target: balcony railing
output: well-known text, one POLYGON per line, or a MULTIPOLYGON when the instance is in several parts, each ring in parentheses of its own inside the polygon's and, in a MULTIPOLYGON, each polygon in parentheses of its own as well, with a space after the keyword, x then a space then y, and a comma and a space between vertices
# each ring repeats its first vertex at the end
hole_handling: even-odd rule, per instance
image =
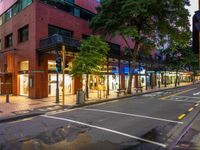
POLYGON ((80 42, 81 41, 77 40, 67 37, 57 34, 55 34, 51 36, 40 40, 39 48, 39 52, 47 52, 53 50, 55 50, 55 47, 59 47, 59 46, 63 45, 67 46, 70 51, 77 51, 80 46, 80 42))

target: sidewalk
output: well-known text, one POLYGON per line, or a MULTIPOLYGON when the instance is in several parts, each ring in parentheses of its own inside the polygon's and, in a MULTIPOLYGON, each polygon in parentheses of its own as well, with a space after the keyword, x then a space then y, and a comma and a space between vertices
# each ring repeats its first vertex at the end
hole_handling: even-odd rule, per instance
MULTIPOLYGON (((8 103, 6 103, 6 97, 4 96, 0 96, 0 119, 3 118, 13 116, 13 117, 20 114, 23 114, 31 112, 35 110, 45 111, 49 111, 56 110, 62 108, 65 108, 71 106, 75 106, 76 104, 76 95, 66 95, 65 98, 65 106, 63 107, 62 104, 61 99, 59 104, 56 103, 55 97, 51 97, 40 99, 31 99, 27 97, 21 96, 10 96, 10 102, 8 103)), ((123 98, 125 97, 137 95, 135 92, 133 94, 129 95, 120 94, 120 95, 121 96, 117 97, 117 93, 113 91, 111 91, 109 96, 107 98, 105 94, 106 93, 101 93, 101 94, 101 99, 98 98, 100 95, 99 96, 97 92, 90 93, 89 95, 89 99, 84 102, 87 104, 88 104, 106 101, 112 100, 118 98, 123 98)), ((158 91, 166 89, 174 88, 174 85, 167 85, 167 87, 165 87, 150 89, 147 90, 143 89, 143 94, 146 93, 158 91)), ((179 86, 183 86, 190 85, 193 83, 183 83, 179 86)), ((60 95, 60 99, 62 98, 60 95)))

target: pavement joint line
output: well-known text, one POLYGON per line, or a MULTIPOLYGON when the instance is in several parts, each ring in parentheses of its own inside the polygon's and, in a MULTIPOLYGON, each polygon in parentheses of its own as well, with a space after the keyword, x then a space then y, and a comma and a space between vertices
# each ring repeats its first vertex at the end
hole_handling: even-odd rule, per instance
POLYGON ((169 95, 161 98, 160 99, 164 100, 170 97, 173 97, 187 92, 197 89, 198 88, 193 88, 186 90, 179 92, 178 92, 174 94, 169 95))
POLYGON ((186 115, 187 114, 181 114, 178 118, 179 120, 183 119, 186 115))
POLYGON ((128 116, 135 117, 143 118, 155 120, 167 122, 175 123, 179 124, 183 124, 183 122, 170 120, 166 119, 153 117, 141 115, 126 113, 114 111, 112 111, 97 109, 89 109, 81 108, 83 109, 79 109, 82 110, 92 111, 99 112, 110 113, 115 114, 128 116))
POLYGON ((60 120, 69 122, 85 126, 101 130, 116 134, 127 137, 140 141, 156 145, 162 147, 166 148, 168 146, 165 144, 149 140, 139 137, 125 133, 118 131, 102 127, 93 125, 86 123, 82 122, 69 119, 65 118, 55 117, 53 116, 41 115, 42 117, 52 119, 60 120))

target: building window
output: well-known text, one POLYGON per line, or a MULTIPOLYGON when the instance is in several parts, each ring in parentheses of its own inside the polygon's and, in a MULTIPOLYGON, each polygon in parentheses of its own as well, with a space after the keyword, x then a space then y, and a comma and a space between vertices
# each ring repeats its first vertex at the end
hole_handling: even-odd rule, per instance
POLYGON ((74 0, 63 0, 66 2, 73 3, 74 5, 74 0))
POLYGON ((91 36, 89 35, 87 35, 83 34, 82 37, 82 39, 86 39, 91 36))
POLYGON ((28 32, 29 34, 28 29, 28 25, 27 25, 23 27, 18 30, 19 39, 18 40, 19 42, 23 42, 28 40, 28 34, 29 36, 28 32))
POLYGON ((3 16, 4 15, 0 16, 0 27, 3 23, 3 16))
POLYGON ((80 17, 80 9, 74 8, 74 16, 79 17, 80 17))
POLYGON ((13 34, 12 33, 8 35, 5 37, 5 48, 7 48, 12 47, 13 43, 13 34))
POLYGON ((94 18, 95 14, 85 9, 74 4, 74 0, 68 0, 58 1, 60 2, 53 0, 39 0, 45 3, 54 7, 55 8, 57 8, 71 14, 72 15, 79 17, 88 21, 90 21, 92 18, 93 16, 94 18))
POLYGON ((0 26, 9 20, 23 9, 28 6, 32 3, 32 0, 18 0, 15 4, 10 7, 7 11, 0 16, 0 26))
POLYGON ((5 17, 5 21, 7 21, 12 17, 12 13, 10 12, 12 12, 10 8, 7 12, 6 10, 5 17))
POLYGON ((29 61, 24 61, 20 62, 20 71, 28 71, 29 69, 29 61))
POLYGON ((72 38, 72 36, 73 32, 65 29, 50 25, 48 27, 48 32, 49 36, 51 36, 55 34, 57 34, 61 35, 65 37, 72 38))
POLYGON ((32 3, 32 0, 20 0, 19 5, 20 9, 23 9, 28 6, 32 3))
POLYGON ((12 10, 12 16, 15 16, 19 11, 19 6, 20 5, 17 4, 13 5, 12 10))

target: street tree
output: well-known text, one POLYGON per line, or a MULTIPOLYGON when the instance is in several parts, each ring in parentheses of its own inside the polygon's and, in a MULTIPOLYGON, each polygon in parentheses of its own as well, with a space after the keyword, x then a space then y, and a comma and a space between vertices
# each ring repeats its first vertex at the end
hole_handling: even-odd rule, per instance
POLYGON ((110 50, 108 44, 104 41, 98 36, 93 36, 93 35, 83 40, 82 39, 81 44, 77 56, 74 60, 73 63, 72 68, 70 68, 70 73, 72 76, 73 77, 81 77, 81 79, 83 75, 86 74, 86 95, 87 99, 89 97, 88 92, 88 75, 91 74, 101 74, 102 70, 103 67, 106 61, 109 50, 110 50))
POLYGON ((182 70, 192 71, 192 79, 194 82, 194 79, 198 72, 198 56, 195 54, 194 53, 190 47, 188 46, 189 47, 181 48, 177 48, 177 50, 175 51, 170 49, 166 49, 161 53, 166 57, 165 61, 165 65, 172 70, 175 70, 176 74, 175 79, 174 85, 175 83, 175 87, 177 86, 179 82, 178 79, 178 75, 181 69, 182 70))
POLYGON ((184 47, 187 43, 190 38, 189 19, 188 21, 189 11, 184 7, 189 4, 189 0, 178 0, 174 1, 170 0, 125 0, 121 1, 111 0, 102 0, 100 5, 97 9, 97 14, 92 20, 90 24, 91 29, 96 33, 106 35, 106 36, 111 35, 111 37, 117 35, 121 35, 125 42, 128 48, 132 64, 131 65, 127 93, 131 93, 132 82, 133 70, 136 65, 136 59, 138 54, 142 48, 146 46, 149 47, 158 48, 166 42, 172 49, 176 49, 177 45, 184 47), (132 40, 134 45, 132 48, 127 40, 132 40))

